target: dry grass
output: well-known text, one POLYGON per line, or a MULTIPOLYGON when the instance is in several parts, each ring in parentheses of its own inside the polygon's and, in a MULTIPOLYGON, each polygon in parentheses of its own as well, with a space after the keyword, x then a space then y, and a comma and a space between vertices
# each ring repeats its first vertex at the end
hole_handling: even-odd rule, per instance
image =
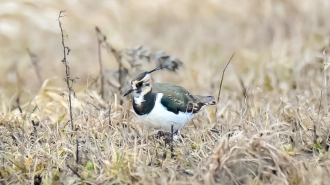
MULTIPOLYGON (((330 141, 328 75, 330 40, 330 24, 329 20, 330 5, 328 1, 291 0, 285 1, 207 1, 203 2, 169 1, 111 1, 87 2, 34 0, 17 2, 5 1, 0 2, 0 104, 0 184, 116 184, 327 184, 330 180, 330 141), (115 90, 118 84, 114 71, 118 67, 112 55, 102 52, 107 90, 102 100, 97 79, 99 71, 97 57, 97 40, 95 32, 96 25, 107 35, 107 40, 120 50, 142 44, 156 51, 161 50, 180 59, 184 66, 176 74, 160 70, 154 76, 156 81, 177 83, 195 94, 217 95, 222 70, 234 51, 235 56, 226 73, 216 115, 214 107, 209 107, 199 114, 179 132, 181 137, 175 142, 175 157, 171 158, 169 147, 152 135, 153 130, 138 123, 127 99, 123 99, 115 90), (67 94, 64 80, 64 69, 61 63, 62 51, 57 20, 59 11, 64 9, 67 15, 62 21, 67 34, 66 45, 72 49, 68 59, 72 75, 81 79, 73 86, 77 97, 72 102, 75 128, 72 132, 69 122, 67 94), (78 164, 76 164, 76 140, 71 137, 72 133, 78 137, 78 164), (27 49, 34 54, 32 62, 27 49), (120 99, 125 103, 120 106, 120 99)), ((140 70, 151 70, 155 64, 144 62, 140 70)), ((140 71, 129 68, 130 76, 140 71)))

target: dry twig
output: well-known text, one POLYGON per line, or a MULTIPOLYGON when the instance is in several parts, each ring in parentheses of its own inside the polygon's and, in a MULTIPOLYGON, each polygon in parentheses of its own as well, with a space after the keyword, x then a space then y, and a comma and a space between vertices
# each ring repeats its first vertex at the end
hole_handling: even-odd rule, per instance
MULTIPOLYGON (((217 101, 219 104, 221 91, 224 75, 226 70, 233 57, 235 53, 233 53, 231 57, 227 63, 222 73, 222 77, 220 82, 218 94, 217 99, 217 101)), ((217 114, 217 110, 216 108, 215 114, 217 114)))
MULTIPOLYGON (((70 68, 67 59, 67 55, 69 55, 70 51, 71 51, 69 47, 65 45, 65 37, 67 37, 64 32, 66 31, 62 29, 62 24, 60 20, 60 19, 66 15, 61 15, 66 11, 60 11, 58 19, 60 29, 61 33, 61 41, 63 49, 63 57, 62 62, 65 66, 66 76, 65 81, 67 86, 68 92, 68 97, 69 111, 71 127, 71 131, 74 132, 73 111, 72 113, 72 99, 71 95, 72 93, 74 97, 75 96, 75 92, 73 91, 72 84, 76 82, 74 81, 79 78, 75 77, 77 78, 71 78, 70 73, 70 68)), ((78 163, 78 142, 76 142, 76 163, 78 163)))

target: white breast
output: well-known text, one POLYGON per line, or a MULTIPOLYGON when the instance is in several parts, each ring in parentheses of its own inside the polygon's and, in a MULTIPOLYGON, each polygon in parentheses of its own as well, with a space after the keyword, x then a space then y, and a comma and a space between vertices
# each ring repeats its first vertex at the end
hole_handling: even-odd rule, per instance
POLYGON ((151 112, 148 114, 140 116, 141 115, 137 115, 140 120, 143 124, 147 125, 156 129, 162 130, 167 132, 171 132, 171 127, 173 124, 173 127, 174 131, 179 129, 183 127, 194 115, 194 113, 189 113, 179 112, 179 114, 176 114, 167 110, 161 103, 161 99, 163 95, 164 94, 161 93, 157 94, 155 105, 151 112))

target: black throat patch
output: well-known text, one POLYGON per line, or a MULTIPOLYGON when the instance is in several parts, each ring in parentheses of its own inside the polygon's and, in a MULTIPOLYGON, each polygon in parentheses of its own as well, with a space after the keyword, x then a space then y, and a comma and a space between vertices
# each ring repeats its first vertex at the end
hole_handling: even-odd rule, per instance
POLYGON ((155 105, 156 98, 156 94, 150 91, 150 92, 144 95, 144 102, 141 103, 141 105, 137 105, 133 97, 133 108, 136 113, 136 114, 140 115, 144 115, 150 113, 154 107, 155 105))

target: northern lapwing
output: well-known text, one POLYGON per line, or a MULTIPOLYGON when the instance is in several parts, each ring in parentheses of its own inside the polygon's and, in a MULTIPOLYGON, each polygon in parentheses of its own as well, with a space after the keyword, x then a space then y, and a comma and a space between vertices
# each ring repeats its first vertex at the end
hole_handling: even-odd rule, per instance
POLYGON ((152 83, 151 73, 163 68, 165 67, 158 67, 152 70, 142 73, 130 80, 131 87, 124 95, 124 97, 133 92, 133 109, 142 123, 163 132, 176 132, 185 125, 188 121, 206 105, 213 105, 216 103, 213 96, 207 96, 193 95, 184 88, 175 84, 165 83, 152 83))

